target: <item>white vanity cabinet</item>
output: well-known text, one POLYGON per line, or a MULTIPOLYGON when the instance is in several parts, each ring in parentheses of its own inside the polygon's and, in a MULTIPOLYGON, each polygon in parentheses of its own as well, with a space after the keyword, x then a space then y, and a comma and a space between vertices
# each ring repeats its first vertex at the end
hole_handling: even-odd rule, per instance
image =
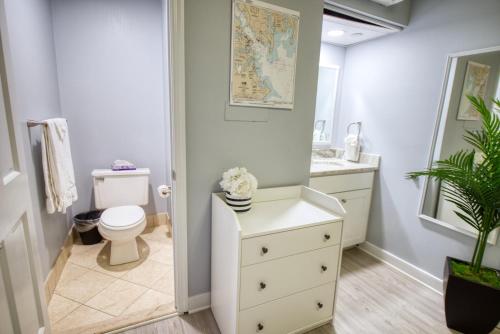
POLYGON ((303 186, 259 189, 253 199, 253 207, 249 212, 236 214, 225 202, 223 194, 212 194, 212 234, 211 303, 212 311, 222 334, 289 333, 301 333, 332 320, 334 312, 335 294, 340 268, 341 257, 343 206, 337 199, 303 186))
POLYGON ((334 197, 340 200, 346 211, 344 219, 343 236, 343 247, 350 247, 361 243, 366 240, 366 236, 373 184, 374 172, 367 172, 365 173, 358 173, 337 175, 313 177, 310 180, 310 187, 317 190, 334 197))

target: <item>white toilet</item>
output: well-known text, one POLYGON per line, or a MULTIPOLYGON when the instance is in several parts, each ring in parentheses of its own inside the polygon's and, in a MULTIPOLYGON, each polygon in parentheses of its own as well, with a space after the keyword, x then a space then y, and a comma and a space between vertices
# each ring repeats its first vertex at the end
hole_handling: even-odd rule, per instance
POLYGON ((113 171, 110 169, 98 169, 92 171, 95 201, 95 205, 97 209, 107 209, 102 213, 98 229, 102 236, 111 241, 110 265, 116 265, 135 261, 139 259, 139 254, 136 241, 136 237, 141 234, 146 226, 146 219, 144 211, 139 205, 146 205, 148 202, 148 188, 150 171, 147 167, 134 170, 126 171, 113 171))

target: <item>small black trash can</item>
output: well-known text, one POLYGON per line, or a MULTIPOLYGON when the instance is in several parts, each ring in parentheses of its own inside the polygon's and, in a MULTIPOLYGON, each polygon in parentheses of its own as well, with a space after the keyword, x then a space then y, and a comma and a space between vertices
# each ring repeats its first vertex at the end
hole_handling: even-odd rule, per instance
POLYGON ((103 239, 98 230, 98 225, 102 211, 98 210, 87 212, 77 214, 73 219, 77 231, 78 231, 81 240, 84 245, 90 245, 99 243, 103 239))

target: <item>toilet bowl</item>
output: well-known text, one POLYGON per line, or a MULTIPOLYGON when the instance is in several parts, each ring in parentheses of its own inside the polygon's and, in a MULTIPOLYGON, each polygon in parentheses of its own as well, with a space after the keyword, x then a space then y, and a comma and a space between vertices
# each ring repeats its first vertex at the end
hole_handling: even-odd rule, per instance
POLYGON ((116 265, 135 261, 139 259, 139 254, 136 239, 136 237, 142 233, 146 226, 146 220, 144 210, 140 207, 136 205, 127 205, 108 208, 101 215, 98 229, 102 236, 111 241, 110 261, 110 265, 116 265))

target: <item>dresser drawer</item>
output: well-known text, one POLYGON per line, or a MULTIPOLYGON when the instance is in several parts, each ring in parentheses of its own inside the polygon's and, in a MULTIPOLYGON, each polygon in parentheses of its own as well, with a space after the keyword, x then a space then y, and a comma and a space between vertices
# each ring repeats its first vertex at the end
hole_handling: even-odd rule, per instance
POLYGON ((328 321, 332 316, 334 297, 334 282, 311 289, 296 294, 248 309, 240 312, 239 329, 239 334, 251 334, 260 333, 277 334, 295 332, 315 324, 328 321))
POLYGON ((241 259, 241 265, 244 266, 258 263, 299 253, 330 246, 336 245, 340 243, 342 225, 339 221, 335 223, 325 224, 307 228, 302 228, 284 232, 271 234, 242 240, 241 259))
POLYGON ((295 293, 304 290, 336 280, 339 254, 339 245, 334 246, 308 252, 275 260, 244 267, 241 269, 240 286, 240 310, 241 310, 295 293))

